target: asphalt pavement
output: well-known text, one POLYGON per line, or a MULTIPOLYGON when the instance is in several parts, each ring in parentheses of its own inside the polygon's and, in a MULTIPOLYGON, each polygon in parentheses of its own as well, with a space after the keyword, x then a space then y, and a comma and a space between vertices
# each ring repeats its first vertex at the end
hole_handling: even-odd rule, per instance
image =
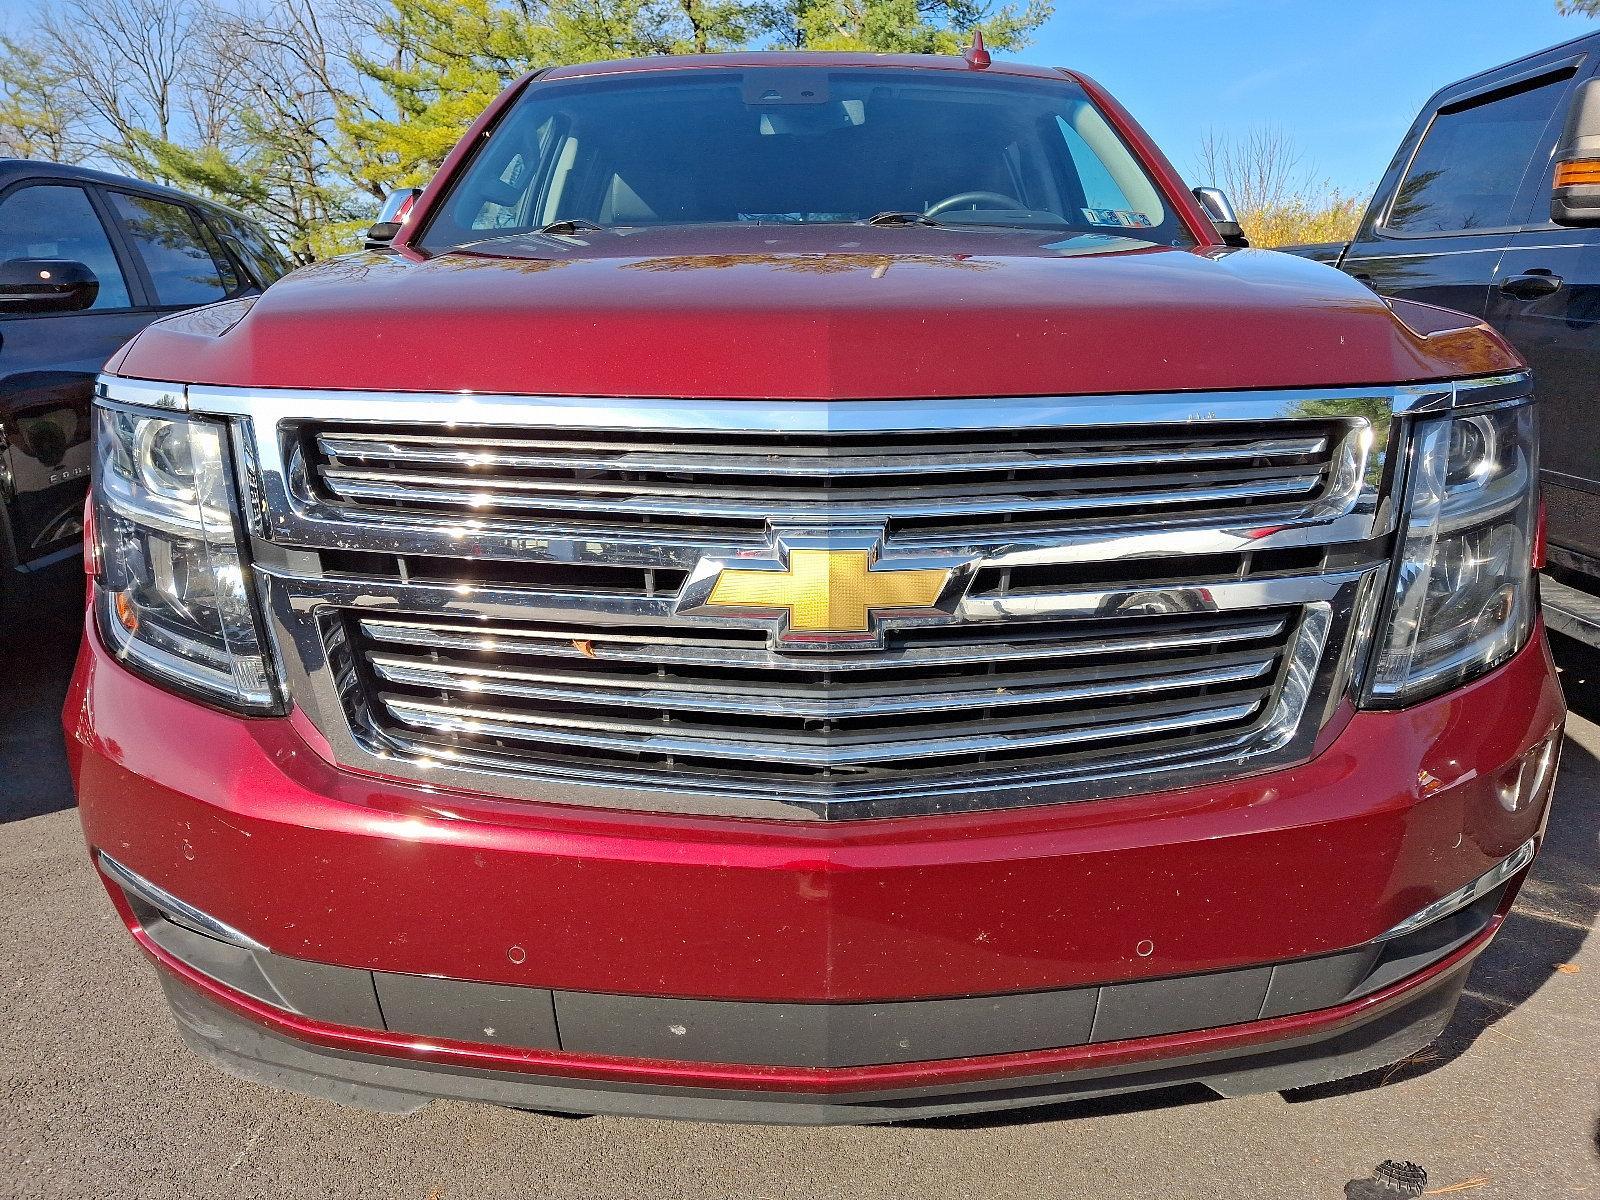
POLYGON ((229 1078, 180 1046, 150 969, 116 919, 85 857, 57 722, 78 631, 71 597, 39 607, 0 639, 0 1069, 0 1197, 407 1198, 411 1200, 728 1198, 1025 1197, 1029 1200, 1336 1200, 1384 1159, 1410 1160, 1427 1169, 1429 1194, 1509 1200, 1600 1196, 1600 940, 1590 935, 1600 908, 1600 657, 1570 643, 1556 645, 1574 712, 1547 842, 1510 921, 1477 965, 1455 1019, 1440 1042, 1396 1068, 1291 1095, 1222 1100, 1197 1090, 1088 1102, 985 1118, 866 1128, 794 1129, 601 1118, 569 1119, 442 1101, 406 1117, 379 1116, 229 1078))

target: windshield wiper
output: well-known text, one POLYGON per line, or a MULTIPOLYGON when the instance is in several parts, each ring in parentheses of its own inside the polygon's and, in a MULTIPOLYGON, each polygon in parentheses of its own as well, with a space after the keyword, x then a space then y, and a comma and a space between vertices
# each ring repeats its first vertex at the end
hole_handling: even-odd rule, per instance
POLYGON ((869 225, 880 226, 919 225, 939 227, 942 223, 922 213, 916 212, 891 210, 879 213, 867 219, 864 223, 869 225))
POLYGON ((569 235, 582 232, 599 231, 604 230, 601 225, 582 219, 566 219, 552 222, 539 228, 536 232, 542 235, 569 235))

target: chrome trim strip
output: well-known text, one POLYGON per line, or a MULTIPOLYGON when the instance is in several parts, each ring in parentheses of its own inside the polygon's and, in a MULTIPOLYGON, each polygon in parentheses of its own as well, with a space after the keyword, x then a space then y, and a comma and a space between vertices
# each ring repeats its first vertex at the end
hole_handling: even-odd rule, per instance
MULTIPOLYGON (((366 392, 187 385, 190 410, 276 422, 309 418, 328 423, 441 424, 636 431, 764 432, 777 430, 796 433, 942 432, 1026 428, 1127 428, 1143 425, 1285 420, 1326 414, 1329 402, 1362 403, 1408 411, 1394 396, 1447 395, 1475 404, 1482 389, 1530 389, 1532 379, 1526 372, 1429 384, 1344 388, 1035 397, 936 398, 905 400, 716 400, 657 398, 577 397, 472 393, 366 392)), ((163 390, 175 385, 102 376, 118 386, 143 384, 163 390)))
POLYGON ((122 865, 101 849, 98 853, 98 862, 101 869, 112 881, 150 906, 176 918, 179 922, 224 942, 249 950, 266 951, 266 946, 188 903, 122 865))
MULTIPOLYGON (((256 573, 275 582, 298 610, 331 607, 446 614, 531 621, 566 621, 581 625, 669 624, 675 616, 675 596, 648 597, 540 590, 493 584, 456 584, 308 575, 257 563, 256 573)), ((955 622, 1009 621, 1066 618, 1118 618, 1169 613, 1219 613, 1330 601, 1342 590, 1362 578, 1371 568, 1271 578, 1188 583, 1152 582, 1115 588, 1015 592, 1002 595, 982 593, 965 596, 955 612, 955 622)))
POLYGON ((1025 620, 1120 616, 1142 613, 1224 612, 1287 605, 1302 605, 1327 600, 1363 576, 1360 570, 1313 575, 1178 585, 1152 584, 1124 589, 1018 592, 996 596, 981 594, 967 596, 957 611, 958 618, 970 621, 1025 620))
POLYGON ((182 413, 188 410, 187 384, 140 380, 102 374, 96 380, 95 393, 96 399, 182 413))
MULTIPOLYGON (((659 665, 703 665, 710 656, 728 666, 794 670, 797 662, 787 655, 730 640, 663 636, 614 635, 595 630, 580 650, 571 632, 535 631, 483 624, 469 628, 454 624, 360 618, 361 631, 373 641, 446 650, 526 652, 551 657, 659 665)), ((1004 642, 835 654, 828 658, 829 671, 846 673, 895 666, 986 664, 1189 648, 1263 639, 1282 634, 1286 621, 1279 619, 1201 633, 1102 638, 1074 642, 1057 636, 1026 642, 1027 627, 1016 627, 1015 638, 1004 642)))
POLYGON ((1532 376, 1527 372, 1513 372, 1499 375, 1432 384, 1406 385, 1395 389, 1395 410, 1396 414, 1445 411, 1477 406, 1526 397, 1533 392, 1532 376))
POLYGON ((1509 856, 1476 880, 1425 907, 1379 936, 1375 941, 1382 942, 1403 936, 1467 907, 1488 894, 1531 864, 1535 856, 1536 839, 1529 839, 1509 856))
MULTIPOLYGON (((839 434, 844 433, 941 433, 1011 429, 1128 429, 1140 426, 1262 422, 1326 416, 1329 402, 1362 402, 1388 412, 1396 391, 1395 387, 1043 397, 935 398, 908 400, 726 400, 583 397, 465 393, 371 392, 230 388, 190 385, 188 394, 191 410, 275 424, 311 418, 320 424, 479 426, 654 432, 839 434)), ((1452 391, 1456 385, 1440 383, 1434 390, 1452 391)))
POLYGON ((532 621, 565 621, 596 626, 667 622, 672 616, 675 598, 672 594, 650 597, 542 590, 495 585, 429 583, 301 574, 257 563, 254 568, 258 575, 274 581, 301 612, 324 606, 378 611, 386 609, 426 614, 434 613, 532 621))

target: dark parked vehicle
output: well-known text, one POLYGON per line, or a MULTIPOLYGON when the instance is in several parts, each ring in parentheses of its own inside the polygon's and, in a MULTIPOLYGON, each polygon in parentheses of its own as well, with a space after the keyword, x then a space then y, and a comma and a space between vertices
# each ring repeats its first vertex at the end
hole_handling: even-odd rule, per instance
POLYGON ((1302 256, 1332 262, 1384 295, 1429 302, 1483 317, 1511 341, 1533 367, 1542 411, 1541 455, 1550 569, 1543 579, 1543 599, 1549 627, 1600 646, 1600 399, 1595 380, 1600 379, 1600 33, 1537 53, 1445 87, 1426 104, 1388 168, 1352 243, 1332 254, 1322 245, 1293 248, 1302 256))
POLYGON ((290 267, 258 225, 220 206, 156 185, 82 168, 0 158, 0 602, 26 586, 29 575, 81 551, 83 497, 89 482, 89 417, 95 377, 114 352, 149 323, 168 313, 259 292, 290 267))

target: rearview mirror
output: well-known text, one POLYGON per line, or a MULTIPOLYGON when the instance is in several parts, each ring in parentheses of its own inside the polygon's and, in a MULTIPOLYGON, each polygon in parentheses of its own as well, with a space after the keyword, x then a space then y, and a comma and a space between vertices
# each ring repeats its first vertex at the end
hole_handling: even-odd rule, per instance
POLYGON ((85 263, 70 260, 19 258, 0 262, 0 314, 72 312, 89 308, 96 300, 100 286, 97 278, 85 263))
POLYGON ((1193 191, 1194 196, 1208 216, 1224 244, 1235 247, 1247 248, 1250 244, 1244 232, 1231 202, 1223 191, 1214 187, 1196 187, 1193 191))
POLYGON ((390 245, 406 222, 415 203, 421 192, 417 187, 391 192, 381 209, 376 222, 367 231, 365 237, 365 249, 383 249, 390 245))
POLYGON ((1566 125, 1556 151, 1550 211, 1551 220, 1557 224, 1573 226, 1600 224, 1600 79, 1592 79, 1580 85, 1568 114, 1566 125))

